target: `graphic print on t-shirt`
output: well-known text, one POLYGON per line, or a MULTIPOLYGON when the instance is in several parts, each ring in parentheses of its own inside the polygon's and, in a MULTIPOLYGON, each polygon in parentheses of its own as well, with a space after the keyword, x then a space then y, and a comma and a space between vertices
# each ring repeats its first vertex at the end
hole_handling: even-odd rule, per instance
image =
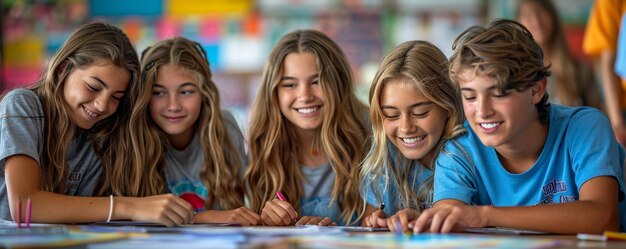
POLYGON ((546 204, 558 203, 562 203, 575 201, 578 199, 574 196, 559 196, 555 202, 555 195, 559 193, 567 192, 567 186, 565 181, 561 181, 554 179, 542 186, 542 191, 543 197, 541 202, 537 203, 537 205, 546 204))
POLYGON ((187 179, 178 180, 170 181, 169 184, 172 194, 179 196, 191 204, 195 211, 200 212, 205 210, 205 202, 208 195, 208 191, 206 187, 199 181, 191 181, 187 179))

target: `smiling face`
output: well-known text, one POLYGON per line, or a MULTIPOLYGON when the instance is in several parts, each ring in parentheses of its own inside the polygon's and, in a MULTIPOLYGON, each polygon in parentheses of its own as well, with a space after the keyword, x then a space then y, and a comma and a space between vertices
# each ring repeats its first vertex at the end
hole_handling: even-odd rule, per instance
POLYGON ((429 165, 434 153, 433 149, 441 137, 447 120, 447 112, 442 108, 429 100, 413 85, 404 79, 393 79, 385 84, 381 94, 380 104, 383 116, 383 126, 388 139, 395 145, 406 158, 420 161, 423 165, 429 165))
POLYGON ((536 84, 523 91, 510 90, 506 93, 502 93, 498 90, 496 79, 488 76, 475 76, 474 71, 469 69, 464 71, 459 75, 463 106, 466 117, 472 129, 478 136, 484 145, 497 148, 504 145, 512 145, 511 147, 522 145, 534 138, 532 128, 539 124, 538 116, 538 112, 535 104, 539 102, 543 96, 543 90, 541 83, 536 84))
POLYGON ((90 129, 98 122, 112 115, 116 110, 120 100, 124 95, 130 80, 130 75, 129 71, 122 67, 117 66, 107 61, 97 60, 94 64, 83 69, 77 68, 69 75, 64 85, 63 92, 65 100, 72 110, 72 118, 75 125, 83 129, 90 129))
POLYGON ((291 53, 286 56, 283 66, 283 74, 278 86, 278 99, 281 112, 283 116, 299 130, 312 130, 319 129, 323 121, 324 103, 324 95, 319 81, 320 75, 320 71, 317 64, 315 55, 308 52, 291 53))
POLYGON ((192 75, 189 71, 177 65, 168 64, 159 67, 157 73, 156 81, 153 88, 153 94, 150 103, 150 113, 152 118, 162 131, 163 130, 173 144, 188 144, 193 136, 194 130, 194 126, 200 114, 202 101, 202 95, 198 88, 198 79, 192 75))

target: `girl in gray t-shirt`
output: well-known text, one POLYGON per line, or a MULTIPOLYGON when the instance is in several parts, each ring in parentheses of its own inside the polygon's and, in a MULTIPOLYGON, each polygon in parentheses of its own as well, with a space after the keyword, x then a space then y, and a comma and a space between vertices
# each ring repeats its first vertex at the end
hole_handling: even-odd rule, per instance
MULTIPOLYGON (((142 61, 142 81, 152 88, 152 92, 145 92, 137 105, 139 117, 150 122, 140 122, 133 136, 143 136, 150 144, 149 150, 158 149, 158 153, 151 154, 146 152, 145 148, 137 148, 136 154, 145 155, 144 160, 149 164, 163 165, 164 177, 170 192, 188 201, 196 211, 195 222, 204 223, 238 223, 242 225, 257 225, 260 221, 259 216, 245 207, 243 185, 241 181, 241 174, 246 162, 243 136, 231 114, 220 110, 220 104, 218 88, 212 80, 206 53, 200 44, 182 37, 178 37, 161 41, 143 52, 142 61)), ((156 172, 152 177, 158 178, 163 176, 156 172)))
POLYGON ((339 225, 353 225, 359 223, 359 215, 363 205, 358 189, 358 164, 363 158, 368 148, 369 122, 366 117, 367 107, 357 100, 353 87, 352 75, 348 61, 338 45, 322 32, 311 30, 297 30, 283 36, 274 47, 269 57, 252 111, 249 134, 251 162, 246 172, 246 181, 250 189, 250 207, 260 213, 263 224, 283 226, 294 224, 327 225, 335 223, 339 225))
MULTIPOLYGON (((118 132, 128 119, 132 101, 142 89, 138 86, 139 64, 136 52, 126 35, 118 28, 105 23, 97 22, 81 26, 73 33, 50 61, 44 76, 30 89, 17 89, 6 94, 0 103, 0 219, 25 220, 26 208, 27 198, 32 203, 31 222, 42 223, 75 223, 129 219, 164 223, 168 225, 190 222, 192 215, 191 206, 169 196, 144 198, 115 198, 109 193, 124 194, 123 179, 112 182, 113 172, 123 171, 110 161, 99 158, 115 158, 119 138, 125 135, 118 132), (159 210, 175 210, 176 218, 169 219, 159 210), (137 208, 143 205, 150 206, 161 205, 155 209, 137 208), (110 195, 105 197, 90 197, 95 195, 110 195), (165 202, 158 200, 165 198, 165 202)), ((131 166, 122 170, 133 170, 131 166)))

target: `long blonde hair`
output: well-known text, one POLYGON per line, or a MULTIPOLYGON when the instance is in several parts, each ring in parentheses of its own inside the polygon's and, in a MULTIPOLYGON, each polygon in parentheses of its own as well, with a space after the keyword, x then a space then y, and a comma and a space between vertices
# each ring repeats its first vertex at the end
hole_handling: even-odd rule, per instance
MULTIPOLYGON (((142 71, 141 80, 151 88, 155 85, 159 67, 170 64, 182 67, 186 72, 194 76, 198 83, 198 87, 203 97, 201 111, 194 127, 199 134, 200 141, 205 158, 201 172, 201 178, 205 186, 210 190, 204 207, 211 208, 216 201, 225 209, 232 209, 244 206, 242 183, 239 175, 242 169, 242 158, 228 134, 221 116, 219 90, 213 81, 206 52, 200 44, 182 37, 176 37, 171 39, 161 41, 143 51, 141 63, 142 71)), ((134 126, 131 135, 135 151, 134 164, 144 164, 148 172, 146 176, 149 185, 154 186, 156 191, 164 185, 164 159, 165 145, 169 142, 164 133, 152 119, 149 112, 148 107, 152 94, 152 90, 142 93, 133 111, 132 120, 134 126)))
POLYGON ((137 96, 140 90, 138 82, 139 72, 138 56, 132 44, 123 31, 112 25, 101 22, 94 22, 80 27, 71 34, 55 55, 51 59, 41 79, 36 82, 32 89, 40 98, 45 116, 44 133, 44 147, 41 157, 41 173, 42 190, 52 192, 63 193, 66 188, 67 169, 66 154, 72 139, 80 132, 90 133, 93 148, 102 161, 104 172, 95 193, 104 194, 112 190, 119 191, 125 187, 113 183, 115 166, 113 159, 123 137, 123 124, 128 121, 133 98, 137 96), (69 75, 77 69, 84 69, 99 61, 103 60, 128 70, 131 77, 125 94, 120 100, 116 111, 110 116, 98 122, 89 131, 81 131, 72 121, 72 110, 64 98, 63 91, 69 75))
POLYGON ((312 30, 299 30, 287 34, 281 38, 272 51, 262 77, 262 81, 253 106, 249 132, 250 142, 251 163, 245 174, 249 199, 252 210, 260 213, 265 202, 273 199, 276 191, 283 191, 293 206, 299 211, 303 188, 300 182, 303 177, 298 159, 298 139, 292 124, 282 116, 278 103, 277 88, 283 73, 283 63, 287 55, 291 53, 307 52, 315 55, 320 72, 320 84, 325 97, 325 110, 319 139, 333 170, 336 175, 331 198, 338 201, 341 208, 341 219, 348 224, 356 223, 353 217, 362 207, 358 190, 358 164, 369 147, 367 122, 363 119, 368 108, 358 101, 354 93, 352 74, 347 59, 336 43, 323 33, 312 30))
MULTIPOLYGON (((399 198, 403 207, 412 208, 420 210, 420 203, 426 201, 432 186, 432 176, 419 187, 419 191, 415 193, 408 179, 410 165, 414 162, 398 152, 397 165, 393 164, 387 148, 388 141, 383 124, 384 118, 380 101, 384 89, 389 82, 400 79, 411 84, 428 99, 447 112, 446 125, 442 135, 433 149, 435 151, 433 161, 442 149, 444 142, 464 132, 462 125, 464 119, 459 90, 449 78, 447 72, 449 63, 444 54, 436 46, 424 41, 407 41, 394 48, 384 59, 374 78, 369 94, 370 104, 370 118, 372 122, 373 136, 372 146, 362 164, 361 171, 361 176, 364 181, 363 187, 376 186, 372 189, 377 196, 382 196, 391 184, 399 186, 399 198), (381 182, 384 189, 376 188, 381 182)), ((430 162, 425 167, 433 171, 434 162, 430 162)))

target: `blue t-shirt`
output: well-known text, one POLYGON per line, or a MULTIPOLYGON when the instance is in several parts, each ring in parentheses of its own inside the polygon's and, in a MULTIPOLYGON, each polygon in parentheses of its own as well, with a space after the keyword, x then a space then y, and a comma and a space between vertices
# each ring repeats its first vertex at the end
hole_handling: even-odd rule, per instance
MULTIPOLYGON (((371 175, 365 178, 363 186, 366 190, 366 194, 363 198, 367 200, 367 204, 377 208, 381 207, 381 202, 385 204, 384 211, 388 218, 404 208, 418 208, 416 207, 405 207, 403 204, 404 202, 401 197, 398 184, 391 180, 393 176, 392 172, 386 171, 383 176, 375 176, 371 175), (372 177, 374 177, 372 182, 372 177)), ((401 156, 397 147, 390 142, 387 142, 388 153, 391 165, 398 172, 404 172, 406 167, 410 167, 408 170, 408 174, 407 178, 414 193, 418 195, 421 186, 432 176, 432 171, 424 166, 417 160, 409 160, 401 156)), ((420 204, 422 209, 432 206, 432 190, 430 190, 428 196, 429 198, 420 204)))
POLYGON ((544 204, 578 201, 580 187, 590 179, 601 176, 613 176, 618 182, 620 190, 619 197, 621 230, 624 231, 626 223, 626 201, 624 201, 624 184, 622 174, 625 156, 624 149, 617 143, 608 119, 598 110, 587 107, 566 107, 551 103, 548 135, 540 156, 533 166, 523 173, 513 174, 504 169, 494 148, 484 146, 466 121, 465 126, 468 132, 460 137, 447 142, 444 149, 437 158, 434 183, 434 202, 445 199, 455 199, 471 205, 491 205, 500 207, 511 206, 528 206, 544 204))

